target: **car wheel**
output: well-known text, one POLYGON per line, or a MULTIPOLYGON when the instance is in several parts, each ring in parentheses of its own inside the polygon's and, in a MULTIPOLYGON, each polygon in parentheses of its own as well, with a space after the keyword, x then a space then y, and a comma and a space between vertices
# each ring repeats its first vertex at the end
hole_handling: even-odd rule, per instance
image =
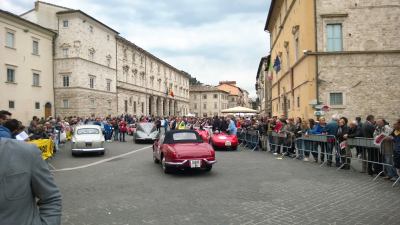
POLYGON ((105 151, 103 151, 98 154, 103 155, 105 154, 105 151))
POLYGON ((233 149, 231 150, 236 151, 238 147, 238 146, 236 146, 231 148, 233 149))
POLYGON ((212 165, 207 165, 209 166, 206 166, 205 170, 206 172, 210 172, 212 169, 212 165))
POLYGON ((161 164, 163 170, 165 174, 168 174, 172 172, 172 168, 168 167, 165 162, 165 157, 162 157, 161 164))

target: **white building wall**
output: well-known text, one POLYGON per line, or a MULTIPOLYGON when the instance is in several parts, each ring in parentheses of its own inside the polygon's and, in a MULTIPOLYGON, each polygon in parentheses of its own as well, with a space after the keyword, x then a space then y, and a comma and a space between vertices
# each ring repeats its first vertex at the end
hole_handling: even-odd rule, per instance
POLYGON ((51 106, 50 114, 54 116, 54 104, 53 83, 52 46, 53 34, 43 29, 38 29, 33 26, 13 18, 0 13, 0 43, 0 109, 9 111, 14 115, 12 117, 22 121, 26 126, 33 116, 45 117, 45 104, 50 102, 51 106), (13 32, 15 37, 14 48, 6 47, 6 41, 5 39, 7 30, 13 32), (7 82, 7 67, 11 67, 15 69, 15 83, 7 82), (38 55, 33 54, 33 49, 32 44, 34 39, 39 42, 39 50, 38 55), (33 86, 33 73, 39 73, 39 86, 33 86), (15 105, 15 109, 9 108, 9 101, 14 101, 15 105), (35 102, 39 102, 41 108, 35 109, 35 102))

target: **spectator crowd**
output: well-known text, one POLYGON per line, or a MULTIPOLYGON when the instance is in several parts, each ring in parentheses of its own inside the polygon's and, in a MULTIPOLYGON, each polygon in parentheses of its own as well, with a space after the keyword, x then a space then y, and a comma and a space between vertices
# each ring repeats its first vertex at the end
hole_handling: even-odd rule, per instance
POLYGON ((0 112, 0 137, 7 138, 16 138, 22 132, 27 132, 27 140, 44 139, 50 138, 54 140, 55 150, 58 150, 58 144, 70 140, 75 125, 94 124, 101 126, 107 142, 115 141, 126 142, 126 134, 132 134, 138 122, 153 122, 158 130, 189 129, 200 129, 209 128, 213 131, 223 131, 234 135, 244 130, 257 130, 260 135, 260 149, 268 150, 261 143, 269 143, 269 150, 275 155, 281 155, 293 157, 306 161, 312 160, 317 163, 324 163, 328 166, 336 166, 345 169, 350 169, 352 154, 347 145, 347 139, 359 137, 375 139, 383 135, 384 139, 381 141, 379 150, 376 148, 356 147, 356 157, 363 160, 362 170, 370 175, 383 174, 388 180, 396 180, 400 173, 400 119, 391 125, 383 118, 376 118, 372 115, 367 116, 364 122, 359 116, 350 122, 348 118, 335 115, 327 122, 324 117, 320 117, 316 120, 312 119, 305 120, 301 118, 269 117, 254 116, 250 117, 236 117, 232 116, 207 118, 189 117, 179 117, 173 116, 165 117, 125 115, 100 117, 90 116, 86 118, 73 116, 64 118, 39 118, 35 116, 26 128, 21 122, 12 118, 12 114, 4 110, 0 112), (327 137, 326 142, 320 142, 307 139, 308 135, 322 135, 327 137), (272 136, 271 131, 278 135, 272 136))

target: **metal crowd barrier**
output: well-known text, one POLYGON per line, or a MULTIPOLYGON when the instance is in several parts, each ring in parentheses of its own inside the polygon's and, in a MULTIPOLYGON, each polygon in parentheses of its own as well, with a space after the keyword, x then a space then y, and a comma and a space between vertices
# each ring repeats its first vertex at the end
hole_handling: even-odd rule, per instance
POLYGON ((283 132, 277 133, 273 131, 269 133, 270 137, 268 138, 270 143, 269 144, 269 145, 271 152, 276 153, 281 153, 283 157, 284 155, 284 154, 288 153, 290 149, 292 149, 294 145, 295 141, 294 134, 289 132, 283 132))
MULTIPOLYGON (((307 153, 312 154, 314 159, 319 159, 323 160, 321 167, 329 162, 334 163, 338 166, 337 170, 339 170, 346 166, 350 167, 351 163, 351 159, 361 161, 362 165, 362 169, 370 164, 370 167, 374 167, 374 164, 380 165, 382 169, 373 179, 373 181, 377 180, 385 171, 385 166, 392 168, 393 164, 383 162, 383 158, 382 149, 374 144, 374 139, 368 138, 350 138, 346 140, 346 147, 342 149, 344 143, 339 143, 335 136, 331 135, 304 135, 298 138, 294 138, 292 133, 284 132, 278 133, 274 132, 270 132, 267 134, 270 151, 284 153, 286 148, 286 153, 291 148, 294 143, 297 157, 302 156, 307 153), (351 148, 358 147, 362 149, 362 158, 353 157, 351 153, 351 148), (376 155, 376 161, 369 160, 372 156, 367 157, 367 153, 376 155), (305 141, 308 141, 308 145, 306 149, 305 141), (300 142, 302 146, 298 146, 300 142)), ((393 187, 400 182, 400 177, 394 182, 393 187)))
POLYGON ((250 130, 240 129, 237 133, 238 140, 240 144, 240 146, 243 146, 252 150, 253 151, 254 151, 259 148, 260 136, 259 131, 257 130, 250 130))

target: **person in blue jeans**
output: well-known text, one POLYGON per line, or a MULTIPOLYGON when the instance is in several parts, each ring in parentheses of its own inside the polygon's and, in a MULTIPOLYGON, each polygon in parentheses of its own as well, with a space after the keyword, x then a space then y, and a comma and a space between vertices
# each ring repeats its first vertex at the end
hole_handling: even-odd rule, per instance
POLYGON ((301 137, 305 137, 309 134, 310 130, 310 129, 306 121, 302 121, 301 124, 301 129, 302 130, 298 131, 298 137, 297 142, 298 154, 297 159, 302 160, 300 159, 304 159, 304 161, 308 161, 308 159, 310 152, 311 142, 307 140, 301 138, 301 137))
MULTIPOLYGON (((321 161, 323 162, 326 154, 327 165, 330 166, 332 165, 332 158, 333 148, 336 144, 336 141, 335 136, 337 135, 338 129, 338 124, 339 118, 337 115, 333 115, 331 120, 326 125, 325 130, 325 134, 328 135, 325 151, 325 154, 321 151, 321 161)), ((336 166, 340 166, 340 158, 336 160, 336 166)), ((348 120, 345 117, 345 121, 347 125, 348 120)))
MULTIPOLYGON (((310 134, 317 135, 326 135, 326 121, 324 117, 320 117, 319 122, 315 124, 313 128, 311 129, 310 134)), ((325 162, 324 161, 323 152, 325 152, 326 147, 326 143, 322 142, 318 142, 314 141, 312 144, 312 154, 315 161, 316 162, 318 162, 318 147, 322 148, 321 149, 321 163, 325 162)))

